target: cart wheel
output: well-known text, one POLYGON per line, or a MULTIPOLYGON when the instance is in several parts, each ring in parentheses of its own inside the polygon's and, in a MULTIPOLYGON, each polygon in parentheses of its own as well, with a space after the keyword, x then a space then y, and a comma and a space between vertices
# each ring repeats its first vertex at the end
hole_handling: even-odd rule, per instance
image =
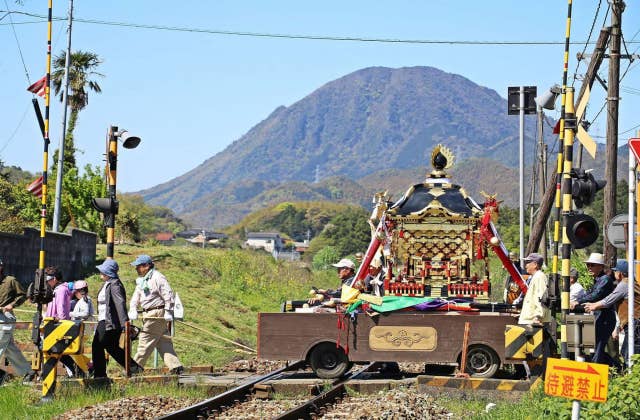
POLYGON ((472 377, 487 378, 492 377, 497 371, 500 365, 500 361, 496 353, 490 348, 484 345, 476 345, 470 347, 467 354, 466 370, 472 377))
POLYGON ((311 366, 314 372, 319 378, 326 379, 332 379, 340 377, 350 369, 351 365, 346 354, 341 347, 337 347, 335 343, 324 342, 313 348, 309 358, 311 366))

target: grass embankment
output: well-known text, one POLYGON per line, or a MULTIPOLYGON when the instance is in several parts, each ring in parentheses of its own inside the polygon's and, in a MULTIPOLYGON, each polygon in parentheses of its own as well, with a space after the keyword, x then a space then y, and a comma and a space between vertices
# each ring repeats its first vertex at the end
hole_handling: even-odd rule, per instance
MULTIPOLYGON (((261 311, 279 311, 280 304, 285 300, 305 298, 311 286, 335 287, 337 280, 334 271, 314 273, 301 263, 275 260, 268 254, 259 251, 211 249, 188 247, 141 246, 116 246, 115 257, 120 266, 120 273, 129 300, 135 286, 136 271, 129 263, 139 254, 148 254, 155 260, 156 266, 168 279, 174 291, 178 293, 185 309, 184 321, 197 327, 192 328, 178 322, 174 344, 179 357, 185 366, 208 365, 221 366, 232 360, 253 356, 243 352, 241 348, 213 335, 238 342, 255 350, 257 313, 261 311)), ((43 405, 35 405, 40 399, 40 392, 23 386, 16 381, 0 388, 0 419, 14 419, 21 418, 46 419, 69 410, 124 396, 149 395, 159 394, 197 396, 202 392, 135 385, 118 386, 109 391, 83 391, 78 389, 59 387, 54 401, 43 405)), ((97 272, 88 278, 90 295, 96 304, 97 294, 102 283, 97 272)), ((16 338, 24 343, 29 340, 27 331, 17 331, 16 338)), ((110 375, 119 375, 120 367, 113 361, 110 365, 110 375)), ((31 320, 29 315, 19 311, 18 320, 31 320)), ((104 249, 100 248, 96 264, 104 259, 104 249)), ((146 367, 153 367, 153 360, 148 360, 146 367)), ((21 309, 33 309, 26 303, 21 309)), ((133 325, 141 326, 138 319, 133 325)))
MULTIPOLYGON (((186 366, 202 364, 221 365, 235 358, 246 357, 241 347, 235 346, 213 335, 237 342, 255 349, 257 313, 263 311, 279 311, 280 305, 284 300, 304 298, 313 284, 320 282, 319 286, 336 285, 335 272, 315 274, 298 262, 275 261, 269 254, 259 251, 216 249, 203 249, 191 247, 135 246, 117 246, 114 257, 120 265, 120 274, 129 299, 134 289, 137 275, 130 263, 138 254, 148 254, 153 258, 157 269, 165 275, 184 305, 184 322, 198 328, 192 328, 180 322, 176 323, 175 347, 180 359, 186 366)), ((96 296, 102 281, 97 274, 89 279, 91 296, 96 296)), ((138 319, 133 325, 142 325, 138 319)))

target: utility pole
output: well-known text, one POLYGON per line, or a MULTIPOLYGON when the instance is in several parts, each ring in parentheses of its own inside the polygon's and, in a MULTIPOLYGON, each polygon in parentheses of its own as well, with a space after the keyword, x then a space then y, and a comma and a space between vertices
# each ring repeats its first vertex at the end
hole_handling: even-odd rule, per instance
POLYGON ((69 72, 71 56, 71 44, 73 5, 73 0, 69 0, 68 21, 68 31, 67 46, 65 62, 63 98, 63 105, 62 128, 58 154, 58 161, 56 185, 53 221, 52 231, 59 232, 61 207, 62 185, 62 180, 64 172, 64 158, 66 131, 66 125, 68 102, 69 76, 69 72))
MULTIPOLYGON (((533 191, 535 188, 535 181, 538 181, 540 185, 540 197, 541 203, 545 193, 546 171, 546 145, 544 141, 544 123, 543 125, 544 115, 543 108, 539 105, 537 111, 538 137, 538 156, 539 160, 538 179, 531 183, 534 185, 533 191)), ((542 234, 543 240, 542 253, 545 263, 547 262, 547 248, 548 246, 546 238, 546 222, 542 228, 542 234)), ((534 215, 532 211, 530 219, 530 235, 533 231, 534 215)), ((539 213, 541 210, 541 204, 538 208, 539 213)), ((532 197, 534 196, 534 192, 532 191, 532 197)))
MULTIPOLYGON (((611 34, 609 44, 609 62, 607 104, 607 130, 605 174, 606 184, 604 191, 604 216, 603 225, 607 226, 610 220, 615 216, 616 210, 617 161, 618 135, 619 87, 621 30, 621 18, 626 4, 621 0, 613 0, 611 10, 611 34)), ((605 237, 604 246, 605 263, 610 265, 615 263, 616 249, 605 237)))

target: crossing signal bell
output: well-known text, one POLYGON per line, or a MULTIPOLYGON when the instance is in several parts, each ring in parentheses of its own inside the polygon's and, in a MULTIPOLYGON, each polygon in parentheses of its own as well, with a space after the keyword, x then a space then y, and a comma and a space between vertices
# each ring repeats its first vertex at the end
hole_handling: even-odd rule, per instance
POLYGON ((112 226, 112 222, 115 221, 114 219, 118 212, 119 206, 119 201, 115 199, 110 197, 111 198, 94 198, 92 201, 93 206, 98 212, 103 213, 104 217, 104 226, 112 226))
POLYGON ((588 172, 583 169, 572 169, 571 173, 572 179, 572 196, 574 203, 577 208, 582 208, 592 203, 597 192, 606 186, 606 180, 596 180, 591 172, 588 172))

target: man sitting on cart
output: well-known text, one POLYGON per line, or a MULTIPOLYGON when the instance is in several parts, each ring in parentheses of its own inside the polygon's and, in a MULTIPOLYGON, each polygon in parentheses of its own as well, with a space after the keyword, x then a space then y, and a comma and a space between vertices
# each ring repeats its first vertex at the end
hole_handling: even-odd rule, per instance
MULTIPOLYGON (((316 289, 316 295, 308 300, 309 305, 315 305, 321 303, 324 299, 339 298, 341 297, 341 291, 342 285, 351 285, 355 275, 355 263, 351 260, 347 258, 343 258, 337 263, 331 265, 337 268, 339 277, 341 281, 341 283, 337 289, 316 289)), ((357 284, 352 286, 357 287, 357 284)))

